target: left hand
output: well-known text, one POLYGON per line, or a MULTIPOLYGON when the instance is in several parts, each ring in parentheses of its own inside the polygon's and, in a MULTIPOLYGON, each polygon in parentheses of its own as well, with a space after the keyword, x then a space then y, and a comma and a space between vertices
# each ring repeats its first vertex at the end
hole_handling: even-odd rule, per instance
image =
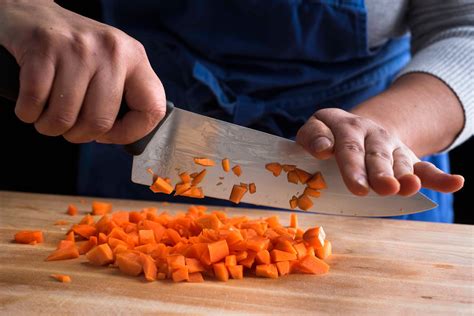
POLYGON ((397 194, 405 196, 413 195, 423 187, 442 192, 453 192, 458 190, 463 186, 464 178, 458 175, 451 175, 443 172, 430 163, 421 161, 400 139, 394 132, 390 133, 383 127, 371 120, 336 108, 328 108, 317 111, 300 129, 295 140, 317 159, 326 159, 335 156, 344 181, 349 190, 356 195, 366 195, 369 191, 369 187, 379 195, 392 195, 397 194))

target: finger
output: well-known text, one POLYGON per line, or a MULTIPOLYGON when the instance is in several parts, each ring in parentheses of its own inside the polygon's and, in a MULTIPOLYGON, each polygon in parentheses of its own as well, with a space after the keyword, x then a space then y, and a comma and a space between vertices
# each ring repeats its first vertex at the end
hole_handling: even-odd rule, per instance
POLYGON ((365 157, 365 163, 367 170, 369 182, 372 189, 379 195, 392 195, 398 193, 400 186, 398 180, 394 177, 393 166, 392 145, 387 142, 387 137, 382 133, 375 131, 371 131, 369 135, 366 137, 365 144, 365 148, 366 152, 365 157))
POLYGON ((63 135, 65 139, 73 143, 83 143, 92 141, 97 139, 111 130, 119 111, 123 90, 124 75, 121 75, 107 67, 107 70, 98 71, 93 77, 89 84, 82 108, 77 121, 73 128, 63 135))
POLYGON ((399 147, 394 150, 393 155, 393 169, 394 175, 400 184, 400 189, 398 194, 404 196, 410 196, 418 192, 421 188, 421 182, 419 178, 413 172, 413 161, 406 149, 401 147, 399 147))
POLYGON ((318 120, 315 116, 311 116, 308 120, 299 130, 296 137, 296 141, 312 155, 319 159, 326 159, 330 158, 333 154, 334 137, 331 131, 322 121, 318 120))
POLYGON ((79 63, 68 61, 60 61, 56 70, 56 74, 47 107, 35 123, 35 127, 39 133, 50 136, 56 136, 61 135, 68 131, 75 123, 79 114, 84 97, 90 79, 90 75, 79 63))
POLYGON ((368 194, 369 188, 365 164, 365 152, 364 145, 365 131, 363 127, 355 124, 341 124, 341 121, 345 119, 349 116, 346 112, 333 109, 328 110, 321 110, 315 113, 316 118, 325 123, 331 130, 335 138, 334 149, 334 154, 340 170, 343 179, 348 189, 354 194, 362 196, 368 194))
POLYGON ((166 106, 166 99, 164 91, 160 81, 148 63, 141 63, 128 77, 125 82, 125 97, 129 110, 122 118, 116 121, 110 131, 98 139, 99 142, 121 144, 128 144, 138 140, 148 134, 158 123, 165 116, 166 106))
POLYGON ((19 95, 16 103, 15 112, 19 119, 26 123, 33 123, 37 121, 43 111, 49 97, 55 74, 55 66, 53 62, 36 56, 28 56, 28 57, 23 65, 21 65, 19 78, 20 84, 19 91, 19 95))
POLYGON ((431 163, 422 161, 414 164, 414 172, 420 179, 423 187, 441 192, 448 193, 455 192, 459 190, 463 187, 464 183, 464 178, 459 175, 454 175, 448 174, 439 169, 431 163))

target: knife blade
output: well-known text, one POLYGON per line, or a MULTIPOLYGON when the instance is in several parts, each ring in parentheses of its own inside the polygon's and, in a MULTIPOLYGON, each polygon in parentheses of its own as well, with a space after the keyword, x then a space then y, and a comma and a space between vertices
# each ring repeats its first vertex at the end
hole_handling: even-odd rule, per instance
POLYGON ((282 172, 279 177, 274 177, 272 173, 265 169, 266 163, 277 162, 284 164, 292 164, 311 173, 321 171, 326 181, 328 188, 322 191, 321 197, 313 199, 314 205, 307 211, 328 214, 377 217, 402 215, 420 212, 434 208, 438 205, 420 193, 410 197, 394 196, 383 197, 371 192, 365 197, 355 196, 346 188, 334 159, 318 160, 313 157, 294 141, 273 135, 204 116, 177 108, 172 108, 140 155, 134 156, 132 171, 132 182, 150 186, 154 178, 146 169, 151 169, 157 175, 171 178, 172 183, 180 182, 179 173, 185 171, 190 173, 201 171, 204 167, 194 164, 193 157, 204 157, 215 160, 216 166, 207 168, 206 178, 200 183, 206 196, 227 200, 234 184, 255 182, 257 189, 257 193, 244 195, 242 202, 263 206, 279 208, 289 208, 289 201, 293 195, 299 196, 304 190, 304 184, 296 185, 287 181, 286 174, 282 172), (241 165, 242 174, 239 178, 231 172, 225 173, 220 165, 222 158, 229 158, 232 165, 241 165))

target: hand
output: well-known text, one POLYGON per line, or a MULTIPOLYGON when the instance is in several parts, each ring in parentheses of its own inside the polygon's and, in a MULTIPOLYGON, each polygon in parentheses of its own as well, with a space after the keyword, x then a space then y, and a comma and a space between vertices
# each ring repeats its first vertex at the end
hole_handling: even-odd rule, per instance
POLYGON ((367 195, 370 186, 378 195, 392 195, 397 194, 405 196, 413 195, 423 187, 443 192, 453 192, 459 190, 463 185, 464 180, 461 176, 447 174, 436 168, 433 164, 426 162, 421 162, 412 151, 395 135, 390 133, 381 126, 369 119, 349 113, 340 109, 330 108, 317 111, 301 128, 298 132, 296 140, 310 153, 318 159, 327 159, 334 155, 346 185, 351 192, 357 195, 367 195))
POLYGON ((139 42, 117 29, 97 22, 63 9, 52 1, 43 0, 35 1, 0 1, 0 45, 4 46, 16 59, 20 67, 20 89, 15 111, 19 119, 27 123, 33 123, 39 133, 50 136, 62 136, 70 142, 77 143, 96 141, 106 143, 127 144, 139 139, 149 133, 164 116, 166 107, 165 94, 160 81, 150 66, 145 50, 139 42), (116 120, 123 95, 130 110, 120 119, 116 120))

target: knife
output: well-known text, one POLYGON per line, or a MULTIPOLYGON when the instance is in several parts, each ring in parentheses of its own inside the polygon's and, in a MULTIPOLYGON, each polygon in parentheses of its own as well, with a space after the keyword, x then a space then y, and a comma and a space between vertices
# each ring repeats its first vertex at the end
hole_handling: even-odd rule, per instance
MULTIPOLYGON (((393 196, 380 196, 372 192, 363 197, 353 195, 345 186, 334 158, 319 161, 313 157, 294 141, 208 117, 174 107, 172 103, 167 102, 167 115, 152 132, 136 143, 126 146, 126 150, 133 155, 132 182, 149 186, 153 181, 153 177, 147 170, 151 169, 158 176, 171 178, 172 183, 180 182, 179 173, 185 171, 190 173, 200 171, 203 167, 195 164, 193 159, 198 156, 215 160, 216 166, 207 168, 206 178, 200 183, 206 196, 227 200, 234 184, 255 182, 257 190, 255 194, 245 194, 241 201, 256 205, 279 208, 289 208, 289 201, 293 195, 297 196, 304 191, 304 185, 289 183, 284 172, 278 178, 264 168, 266 164, 272 162, 295 165, 299 168, 311 173, 319 171, 323 174, 328 188, 322 191, 321 197, 313 199, 314 205, 307 211, 327 214, 376 217, 402 215, 420 212, 434 208, 438 205, 419 192, 411 197, 393 196), (225 158, 229 158, 232 165, 241 165, 242 174, 239 178, 231 172, 226 173, 220 166, 220 161, 225 158)), ((14 59, 4 50, 0 49, 0 94, 15 100, 18 92, 18 67, 14 59)))

